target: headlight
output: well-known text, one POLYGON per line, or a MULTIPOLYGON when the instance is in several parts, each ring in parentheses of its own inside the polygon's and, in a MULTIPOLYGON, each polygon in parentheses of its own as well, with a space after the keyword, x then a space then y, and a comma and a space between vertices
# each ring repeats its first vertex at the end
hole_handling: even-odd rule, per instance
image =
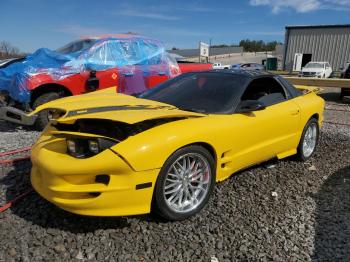
POLYGON ((89 151, 95 154, 98 154, 99 152, 99 146, 98 142, 93 140, 90 140, 88 141, 89 151))
POLYGON ((73 137, 66 140, 67 146, 67 151, 70 155, 75 157, 78 158, 85 158, 93 156, 115 145, 118 142, 111 139, 101 138, 95 138, 97 139, 89 138, 73 137))
POLYGON ((75 141, 71 140, 67 140, 67 148, 69 153, 73 155, 75 155, 77 151, 76 145, 75 141))

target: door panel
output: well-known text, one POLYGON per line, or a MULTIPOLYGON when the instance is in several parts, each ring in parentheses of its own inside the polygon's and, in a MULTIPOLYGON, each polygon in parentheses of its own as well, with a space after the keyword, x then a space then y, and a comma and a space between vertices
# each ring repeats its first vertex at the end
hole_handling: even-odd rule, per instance
POLYGON ((110 69, 105 70, 101 71, 97 71, 96 74, 96 76, 99 80, 99 89, 110 88, 108 87, 118 86, 118 72, 117 68, 112 68, 110 69))
POLYGON ((229 153, 232 160, 232 169, 237 170, 274 157, 279 154, 296 148, 298 143, 298 127, 300 119, 300 111, 298 105, 291 100, 289 100, 284 102, 270 106, 263 110, 250 113, 241 114, 237 113, 232 115, 232 121, 239 123, 239 128, 235 127, 236 130, 232 130, 233 135, 232 140, 234 141, 232 151, 229 153))

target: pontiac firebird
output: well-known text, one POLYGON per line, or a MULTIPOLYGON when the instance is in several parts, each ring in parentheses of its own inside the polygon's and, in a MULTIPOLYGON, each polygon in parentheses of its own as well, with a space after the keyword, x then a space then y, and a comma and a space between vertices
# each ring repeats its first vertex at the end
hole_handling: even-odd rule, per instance
POLYGON ((50 110, 50 122, 32 149, 32 164, 31 181, 34 188, 41 196, 63 209, 77 214, 99 216, 120 216, 142 214, 153 211, 170 220, 180 220, 196 214, 206 205, 216 182, 224 180, 237 171, 273 158, 281 159, 294 155, 301 160, 308 160, 314 153, 319 135, 319 128, 323 120, 324 101, 310 88, 293 86, 282 77, 263 72, 232 70, 215 70, 206 72, 189 73, 179 76, 143 93, 131 96, 116 93, 115 88, 108 89, 88 94, 56 100, 39 107, 33 114, 43 110, 50 110))

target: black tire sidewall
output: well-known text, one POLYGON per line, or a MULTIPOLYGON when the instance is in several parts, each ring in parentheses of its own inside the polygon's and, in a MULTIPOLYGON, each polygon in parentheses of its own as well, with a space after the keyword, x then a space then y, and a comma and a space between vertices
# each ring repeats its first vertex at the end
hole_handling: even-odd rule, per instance
MULTIPOLYGON (((33 104, 33 107, 34 109, 39 106, 46 103, 60 98, 61 96, 56 92, 50 92, 42 95, 37 98, 36 99, 33 104)), ((35 128, 39 130, 43 130, 45 128, 49 121, 48 116, 48 110, 44 110, 38 113, 38 116, 35 122, 35 128)))
POLYGON ((299 153, 297 155, 300 161, 306 161, 312 157, 316 150, 318 144, 319 136, 319 127, 317 119, 313 118, 311 118, 307 123, 304 128, 302 134, 301 138, 299 143, 297 152, 299 153), (306 157, 303 150, 303 142, 305 138, 305 135, 307 130, 311 124, 315 124, 317 128, 317 134, 315 147, 313 151, 310 156, 306 157))
POLYGON ((216 167, 215 162, 212 156, 205 148, 201 146, 194 145, 192 146, 187 146, 180 149, 173 153, 166 161, 160 171, 154 190, 153 202, 152 209, 158 214, 164 218, 172 221, 185 219, 199 212, 207 203, 214 188, 216 180, 216 167), (203 200, 201 204, 197 206, 194 210, 186 213, 177 213, 170 209, 165 201, 163 193, 163 188, 167 172, 176 159, 183 155, 188 153, 198 153, 202 155, 208 162, 211 170, 211 178, 208 192, 206 196, 203 200))

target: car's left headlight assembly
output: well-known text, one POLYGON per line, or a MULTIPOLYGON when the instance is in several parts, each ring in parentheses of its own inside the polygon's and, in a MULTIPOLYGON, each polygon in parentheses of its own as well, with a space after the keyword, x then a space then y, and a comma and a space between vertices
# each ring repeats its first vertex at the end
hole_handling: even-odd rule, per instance
POLYGON ((117 141, 107 139, 103 138, 79 138, 75 137, 73 138, 68 138, 66 139, 67 149, 67 153, 72 156, 78 158, 87 158, 96 155, 105 150, 117 144, 117 141))

